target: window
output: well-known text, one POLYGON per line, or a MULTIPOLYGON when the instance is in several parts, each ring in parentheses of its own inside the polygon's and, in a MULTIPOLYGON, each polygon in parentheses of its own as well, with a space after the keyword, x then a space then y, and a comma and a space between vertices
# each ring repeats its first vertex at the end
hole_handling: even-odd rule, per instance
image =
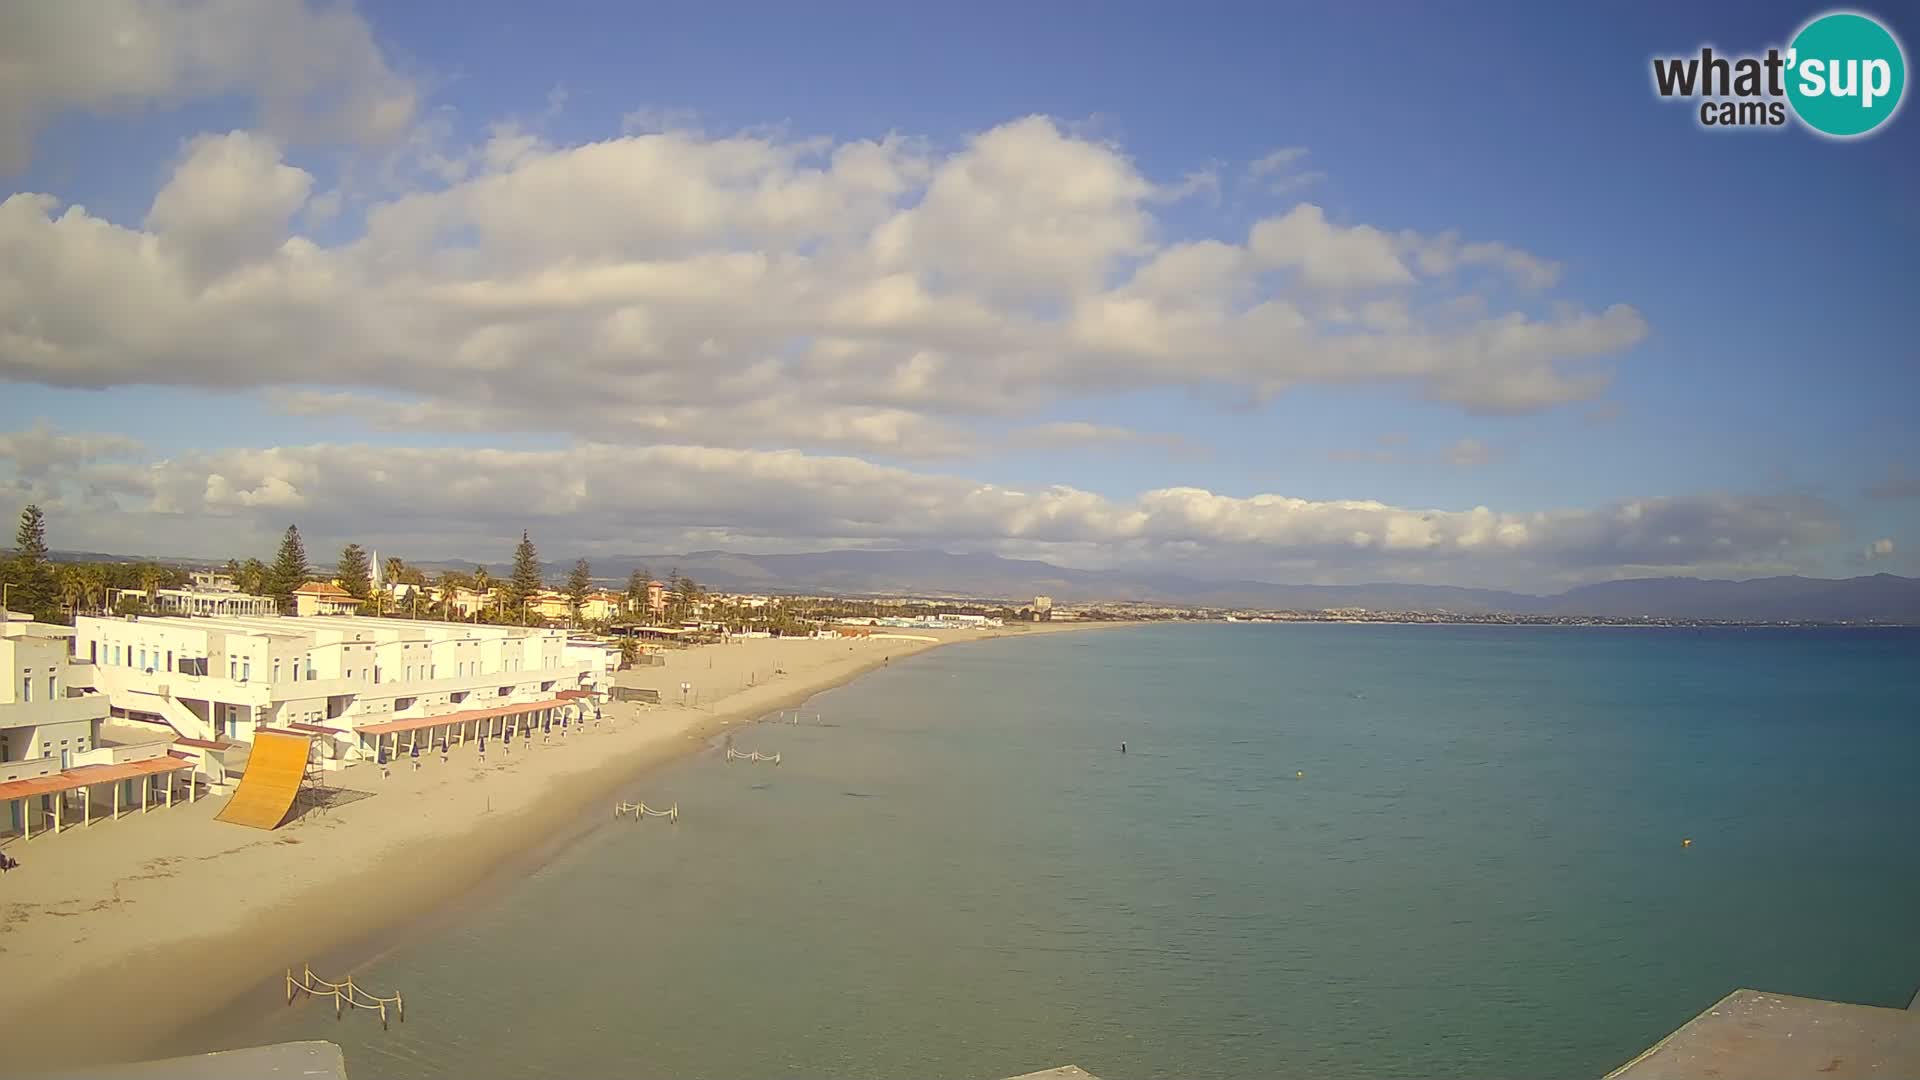
POLYGON ((251 664, 250 657, 242 659, 241 670, 241 676, 242 680, 250 680, 251 674, 251 664))
POLYGON ((50 674, 47 678, 47 692, 49 700, 58 700, 58 677, 54 674, 50 674))
POLYGON ((277 684, 280 680, 280 659, 276 656, 272 661, 272 681, 277 684))
POLYGON ((138 667, 144 671, 148 666, 147 650, 143 647, 139 651, 139 658, 138 667))
POLYGON ((166 653, 166 667, 170 672, 174 667, 174 655, 173 651, 169 649, 166 653))
POLYGON ((233 679, 237 677, 238 669, 237 659, 229 655, 229 671, 228 678, 233 679))
POLYGON ((30 675, 22 678, 22 703, 32 702, 32 681, 30 675))
POLYGON ((98 664, 98 641, 89 641, 89 663, 98 664))

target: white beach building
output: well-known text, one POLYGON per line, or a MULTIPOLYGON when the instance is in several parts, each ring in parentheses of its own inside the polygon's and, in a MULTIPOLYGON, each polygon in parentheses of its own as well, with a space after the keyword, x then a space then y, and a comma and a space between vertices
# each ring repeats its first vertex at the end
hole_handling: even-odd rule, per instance
POLYGON ((181 736, 212 742, 251 742, 255 730, 268 726, 321 737, 321 757, 335 763, 361 757, 366 743, 360 729, 406 730, 425 720, 482 711, 552 713, 577 694, 605 682, 604 661, 584 650, 570 650, 565 630, 337 615, 188 618, 80 618, 76 625, 75 656, 93 665, 92 679, 117 716, 166 725, 181 736))
POLYGON ((152 594, 140 589, 113 590, 109 598, 109 606, 117 605, 123 598, 135 598, 147 604, 155 613, 189 615, 270 615, 278 613, 279 604, 276 598, 251 594, 240 591, 230 576, 206 572, 194 572, 188 586, 180 589, 157 589, 152 594))
POLYGON ((144 808, 160 799, 170 806, 177 791, 191 799, 193 760, 172 753, 169 738, 159 737, 124 745, 102 744, 100 728, 109 711, 107 699, 87 688, 92 681, 90 668, 74 662, 69 649, 74 630, 35 622, 8 612, 0 623, 0 670, 6 681, 0 688, 0 835, 56 831, 77 813, 79 824, 89 824, 108 809, 117 818, 123 806, 144 808))

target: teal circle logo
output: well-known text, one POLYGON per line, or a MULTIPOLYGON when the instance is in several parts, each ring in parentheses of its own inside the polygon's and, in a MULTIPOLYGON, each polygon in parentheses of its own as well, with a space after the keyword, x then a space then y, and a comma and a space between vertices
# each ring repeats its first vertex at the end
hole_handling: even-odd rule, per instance
POLYGON ((1789 46, 1787 62, 1787 97, 1800 120, 1815 131, 1834 138, 1850 138, 1867 134, 1888 121, 1900 107, 1905 85, 1905 56, 1900 44, 1886 28, 1871 17, 1852 12, 1835 12, 1818 17, 1801 29, 1789 46))

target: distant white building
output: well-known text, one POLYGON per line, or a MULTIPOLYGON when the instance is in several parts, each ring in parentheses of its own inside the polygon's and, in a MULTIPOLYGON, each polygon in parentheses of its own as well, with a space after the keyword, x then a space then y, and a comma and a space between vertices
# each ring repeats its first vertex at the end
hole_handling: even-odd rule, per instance
POLYGON ((356 727, 509 706, 557 708, 560 693, 598 685, 603 664, 596 656, 570 651, 566 633, 561 630, 345 616, 229 618, 80 618, 76 627, 75 655, 93 665, 92 680, 118 715, 165 724, 180 735, 207 741, 250 740, 260 726, 287 728, 336 737, 342 758, 357 752, 356 727))
POLYGON ((229 575, 202 571, 191 573, 189 586, 181 589, 157 589, 151 595, 140 589, 113 590, 108 599, 110 606, 117 606, 122 599, 135 598, 154 613, 184 615, 269 615, 279 613, 275 598, 242 593, 229 575))
POLYGON ((935 621, 950 627, 986 628, 1003 626, 1003 619, 982 615, 950 613, 939 613, 934 616, 935 621))

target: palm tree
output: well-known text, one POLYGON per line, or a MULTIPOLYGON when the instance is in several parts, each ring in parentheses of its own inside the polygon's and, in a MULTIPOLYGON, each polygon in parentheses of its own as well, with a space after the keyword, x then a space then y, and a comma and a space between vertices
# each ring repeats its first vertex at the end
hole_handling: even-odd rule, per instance
POLYGON ((477 567, 473 577, 475 591, 481 594, 484 603, 491 599, 492 590, 493 586, 491 576, 484 567, 477 567))
POLYGON ((62 607, 66 609, 70 616, 78 614, 81 605, 86 597, 87 589, 82 568, 76 565, 63 563, 55 567, 56 586, 62 607))
POLYGON ((153 563, 145 563, 139 567, 139 579, 141 587, 145 592, 148 606, 150 607, 157 601, 157 591, 165 580, 165 576, 161 567, 153 563))
POLYGON ((79 568, 79 576, 82 589, 82 600, 87 610, 91 612, 100 611, 107 589, 107 576, 105 568, 97 564, 84 564, 79 568))

